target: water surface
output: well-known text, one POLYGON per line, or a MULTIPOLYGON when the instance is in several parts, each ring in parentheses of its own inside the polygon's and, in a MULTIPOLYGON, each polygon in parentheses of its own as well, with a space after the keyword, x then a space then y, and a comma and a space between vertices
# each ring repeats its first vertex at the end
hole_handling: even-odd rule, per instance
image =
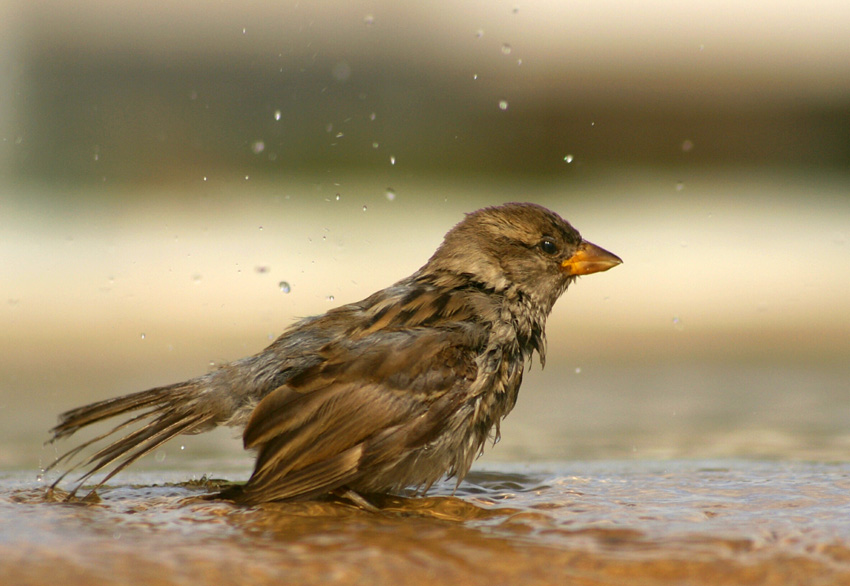
POLYGON ((453 495, 454 484, 444 482, 426 498, 381 497, 373 499, 379 510, 373 513, 341 502, 306 502, 271 504, 248 508, 198 498, 213 486, 205 478, 186 483, 186 472, 149 472, 123 475, 120 481, 100 489, 95 503, 63 503, 28 473, 5 473, 0 480, 0 578, 4 584, 41 584, 62 576, 64 584, 183 584, 197 582, 223 584, 455 583, 472 584, 741 584, 850 584, 850 464, 707 461, 639 461, 567 462, 527 466, 494 464, 474 471, 453 495))

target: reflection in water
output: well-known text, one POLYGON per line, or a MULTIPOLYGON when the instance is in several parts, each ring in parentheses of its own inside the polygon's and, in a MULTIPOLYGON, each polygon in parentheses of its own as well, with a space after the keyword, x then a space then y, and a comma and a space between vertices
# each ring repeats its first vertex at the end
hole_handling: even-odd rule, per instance
POLYGON ((473 472, 454 496, 452 483, 444 483, 427 498, 369 497, 380 511, 369 512, 342 501, 274 503, 248 508, 199 498, 216 487, 211 481, 150 485, 163 475, 131 477, 139 483, 102 488, 97 503, 64 503, 27 479, 8 477, 2 480, 0 513, 6 521, 0 529, 0 573, 3 583, 41 584, 60 571, 73 583, 176 584, 191 581, 220 584, 269 583, 433 583, 437 579, 466 584, 503 583, 622 583, 663 584, 680 581, 711 584, 752 582, 792 585, 800 575, 833 583, 850 579, 850 529, 844 520, 850 505, 850 465, 779 464, 726 462, 621 462, 560 464, 558 469, 508 467, 488 472, 473 472))

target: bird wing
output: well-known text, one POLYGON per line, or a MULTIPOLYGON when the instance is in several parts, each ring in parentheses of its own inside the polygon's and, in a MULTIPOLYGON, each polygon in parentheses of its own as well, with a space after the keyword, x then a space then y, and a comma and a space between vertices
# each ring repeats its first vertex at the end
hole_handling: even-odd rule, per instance
POLYGON ((255 408, 244 432, 245 447, 258 450, 255 471, 242 490, 243 500, 256 502, 304 497, 327 492, 351 483, 366 474, 399 461, 413 450, 433 441, 443 429, 447 418, 469 399, 467 391, 477 376, 478 368, 476 358, 485 341, 484 327, 470 322, 455 322, 437 327, 400 328, 345 338, 327 344, 319 351, 322 362, 301 372, 265 397, 255 408))

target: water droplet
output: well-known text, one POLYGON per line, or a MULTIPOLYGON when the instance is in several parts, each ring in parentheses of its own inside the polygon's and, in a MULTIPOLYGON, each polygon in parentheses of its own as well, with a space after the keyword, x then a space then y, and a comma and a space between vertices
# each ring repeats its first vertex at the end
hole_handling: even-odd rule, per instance
POLYGON ((684 329, 684 326, 681 319, 678 317, 673 317, 672 320, 673 325, 675 330, 680 331, 684 329))
POLYGON ((682 181, 678 181, 675 187, 676 191, 682 191, 684 187, 684 183, 682 181))
POLYGON ((694 143, 690 140, 684 140, 681 146, 682 151, 685 152, 689 152, 693 149, 694 145, 694 143))
POLYGON ((503 111, 507 110, 509 105, 507 100, 500 100, 498 104, 499 109, 503 111))
POLYGON ((375 21, 375 17, 371 14, 367 14, 364 18, 364 23, 366 26, 370 26, 374 25, 375 21))
POLYGON ((480 39, 481 38, 484 36, 484 30, 482 29, 478 29, 476 32, 476 38, 480 39))
POLYGON ((98 161, 99 159, 99 154, 97 153, 96 152, 93 156, 94 161, 98 161))
POLYGON ((576 367, 575 370, 575 374, 581 374, 581 367, 576 367))
POLYGON ((277 122, 278 121, 280 120, 282 115, 281 110, 276 110, 274 113, 274 118, 277 122))
POLYGON ((502 54, 507 55, 511 54, 512 50, 512 47, 508 44, 506 43, 502 45, 501 50, 502 54))
POLYGON ((261 231, 263 231, 263 226, 260 226, 257 228, 261 231))
POLYGON ((252 152, 255 154, 259 154, 263 152, 265 148, 265 146, 264 141, 260 140, 256 140, 251 146, 252 152))
POLYGON ((259 274, 264 274, 268 273, 271 269, 267 266, 263 265, 259 265, 255 267, 255 272, 259 274))
POLYGON ((180 448, 181 451, 185 450, 185 445, 181 445, 180 448))
POLYGON ((167 456, 167 454, 162 450, 156 452, 155 456, 155 460, 160 463, 165 461, 167 456))
POLYGON ((207 176, 203 176, 203 181, 206 182, 207 180, 207 176))
POLYGON ((336 81, 343 82, 347 81, 350 77, 352 72, 351 66, 346 62, 340 62, 333 66, 331 73, 332 76, 336 81))
POLYGON ((335 300, 335 297, 332 295, 328 295, 326 299, 331 302, 335 300))
POLYGON ((569 155, 564 156, 564 161, 569 164, 573 162, 574 158, 572 154, 567 154, 569 155))
POLYGON ((192 277, 192 281, 196 284, 200 283, 202 280, 202 275, 200 274, 194 274, 192 277))
POLYGON ((246 181, 250 179, 250 176, 249 175, 245 175, 244 179, 246 180, 246 181))
POLYGON ((396 193, 393 188, 389 187, 388 187, 385 192, 385 196, 388 201, 394 201, 396 197, 396 193))
POLYGON ((362 210, 364 212, 368 211, 367 210, 367 206, 365 205, 363 205, 362 210))
POLYGON ((369 117, 370 121, 375 121, 376 119, 376 113, 374 112, 372 112, 369 117))
POLYGON ((337 193, 335 196, 335 200, 338 201, 340 201, 341 197, 340 193, 337 193))
POLYGON ((517 65, 520 66, 524 63, 523 62, 521 58, 517 60, 517 65))
POLYGON ((512 9, 512 13, 514 14, 517 14, 519 11, 519 7, 515 7, 512 9))
POLYGON ((478 78, 478 74, 473 74, 473 80, 477 80, 478 78))
POLYGON ((396 161, 396 157, 394 156, 390 156, 390 159, 391 165, 395 165, 396 161))
POLYGON ((145 333, 141 333, 140 336, 140 337, 143 341, 146 337, 146 334, 145 333))
POLYGON ((243 27, 242 30, 242 34, 246 34, 247 29, 243 27))
POLYGON ((372 144, 372 148, 374 149, 378 149, 379 147, 379 143, 377 142, 373 142, 372 144))

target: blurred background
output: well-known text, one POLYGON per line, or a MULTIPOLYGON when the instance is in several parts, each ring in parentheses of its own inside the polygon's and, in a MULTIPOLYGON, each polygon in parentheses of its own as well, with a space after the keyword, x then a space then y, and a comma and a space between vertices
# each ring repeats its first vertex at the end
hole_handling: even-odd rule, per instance
MULTIPOLYGON (((55 449, 40 447, 57 413, 79 404, 187 378, 263 348, 294 319, 359 299, 418 269, 464 211, 522 199, 546 205, 570 220, 587 239, 619 254, 625 265, 578 282, 557 305, 550 320, 548 368, 530 368, 516 412, 503 424, 503 443, 485 457, 512 461, 596 458, 753 458, 847 460, 850 450, 850 4, 826 1, 676 3, 659 1, 292 2, 287 0, 239 2, 5 0, 0 6, 0 442, 0 468, 34 468, 51 462, 55 449)), ((243 456, 228 432, 166 448, 148 460, 156 466, 243 456)))

